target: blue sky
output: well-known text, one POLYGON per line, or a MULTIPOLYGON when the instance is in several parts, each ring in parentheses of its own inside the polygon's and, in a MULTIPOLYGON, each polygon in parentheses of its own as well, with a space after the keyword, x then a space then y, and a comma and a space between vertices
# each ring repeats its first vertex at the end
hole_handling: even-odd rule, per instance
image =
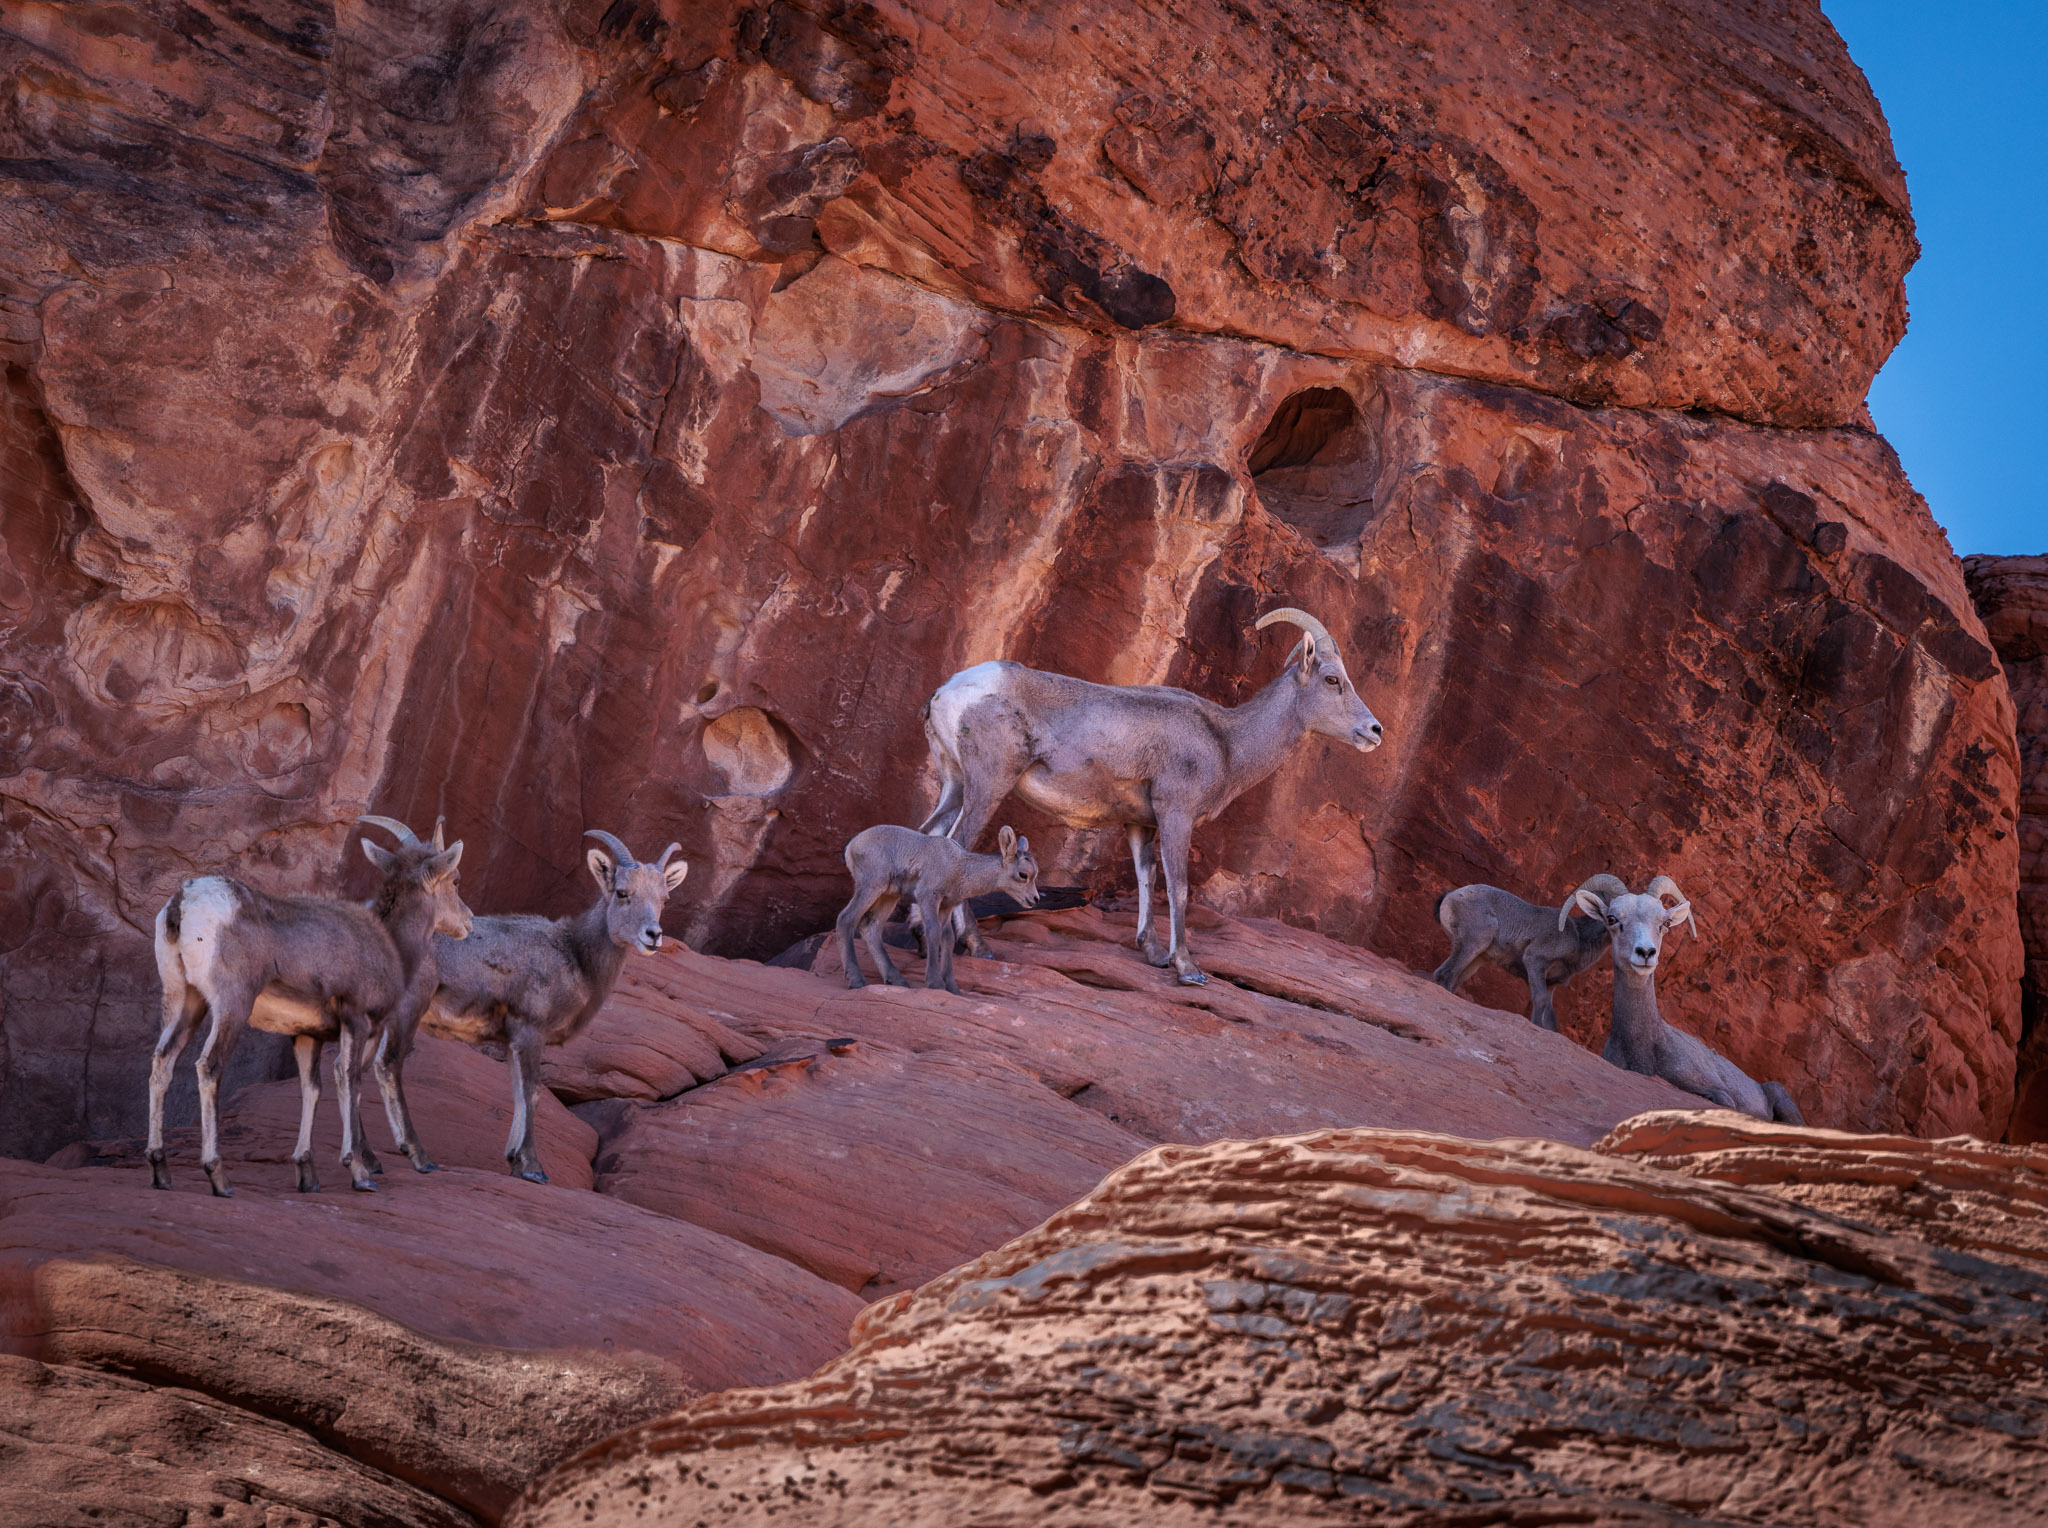
POLYGON ((1923 253, 1908 278, 1909 332, 1871 388, 1871 412, 1958 552, 2048 553, 2048 479, 2042 447, 2048 442, 2048 44, 2048 0, 1821 0, 1883 106, 1908 184, 1923 253))

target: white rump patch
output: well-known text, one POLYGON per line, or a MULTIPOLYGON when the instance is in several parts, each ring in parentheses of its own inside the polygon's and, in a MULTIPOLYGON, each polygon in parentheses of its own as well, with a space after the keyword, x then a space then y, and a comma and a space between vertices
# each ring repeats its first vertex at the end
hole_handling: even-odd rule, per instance
POLYGON ((937 736, 949 745, 957 741, 961 722, 966 711, 982 701, 1000 693, 1004 685, 1004 666, 1000 660, 991 660, 961 671, 948 680, 934 693, 930 705, 930 721, 937 736))

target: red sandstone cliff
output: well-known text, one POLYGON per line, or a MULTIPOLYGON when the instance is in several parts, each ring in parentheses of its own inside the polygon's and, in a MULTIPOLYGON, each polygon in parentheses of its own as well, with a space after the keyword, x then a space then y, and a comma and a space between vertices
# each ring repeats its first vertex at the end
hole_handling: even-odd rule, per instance
POLYGON ((1971 593, 2003 665, 2016 710, 2020 763, 2018 814, 2020 931, 2027 956, 2022 991, 2023 1027, 2014 1112, 2008 1138, 2018 1141, 2048 1140, 2048 556, 1974 556, 1964 560, 1971 593))
MULTIPOLYGON (((1442 953, 1428 907, 1443 886, 1484 878, 1548 900, 1595 869, 1678 878, 1711 934, 1666 980, 1665 1010, 1834 1125, 1999 1133, 2011 1108, 2018 1017, 2012 709, 1956 563, 1859 404, 1901 327, 1911 218, 1881 115, 1817 5, 1567 3, 955 8, 917 0, 319 8, 266 0, 225 13, 146 4, 11 10, 0 20, 0 310, 5 360, 0 696, 0 1151, 133 1129, 157 1002, 144 931, 179 877, 228 865, 278 888, 335 885, 345 821, 364 807, 450 824, 470 842, 474 904, 564 910, 584 896, 578 834, 601 824, 650 849, 679 837, 695 867, 670 926, 713 950, 763 953, 820 924, 843 893, 838 848, 860 826, 922 813, 920 702, 958 665, 1003 654, 1110 681, 1168 680, 1229 701, 1275 670, 1283 646, 1245 631, 1269 602, 1310 607, 1335 631, 1390 741, 1363 760, 1315 742, 1197 839, 1202 896, 1222 909, 1279 915, 1425 967, 1442 953)), ((1051 879, 1098 874, 1116 846, 1029 823, 1051 879)), ((1572 1034, 1595 1042, 1605 993, 1590 978, 1560 1005, 1572 1034)))

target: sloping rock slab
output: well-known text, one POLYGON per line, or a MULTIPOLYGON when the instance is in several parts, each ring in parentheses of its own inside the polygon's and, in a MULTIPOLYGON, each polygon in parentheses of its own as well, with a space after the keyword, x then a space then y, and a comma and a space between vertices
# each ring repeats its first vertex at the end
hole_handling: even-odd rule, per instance
POLYGON ((598 1186, 604 1192, 723 1233, 782 1257, 870 1299, 922 1281, 1040 1221, 1152 1143, 1065 1099, 1019 1068, 992 1056, 906 1051, 858 1042, 833 1048, 812 1044, 772 1065, 755 1064, 665 1104, 624 1108, 600 1158, 598 1186))
POLYGON ((781 1260, 712 1232, 603 1196, 457 1168, 428 1176, 388 1173, 381 1193, 303 1195, 253 1182, 230 1200, 212 1198, 195 1172, 175 1193, 152 1192, 146 1170, 118 1167, 57 1168, 0 1160, 0 1347, 35 1352, 40 1318, 28 1291, 38 1264, 99 1253, 361 1302, 379 1314, 435 1338, 523 1349, 586 1348, 614 1354, 636 1349, 672 1364, 686 1383, 705 1390, 780 1381, 806 1372, 842 1349, 847 1324, 861 1305, 853 1295, 781 1260))
MULTIPOLYGON (((915 988, 845 990, 836 946, 820 951, 813 977, 693 957, 697 1000, 746 1017, 749 1033, 854 1038, 907 1050, 997 1057, 1039 1077, 1047 1086, 1152 1143, 1253 1137, 1328 1126, 1419 1127, 1479 1138, 1526 1133, 1588 1146, 1616 1122, 1642 1111, 1700 1102, 1660 1081, 1616 1069, 1559 1035, 1538 1030, 1524 1018, 1455 998, 1395 962, 1283 924, 1201 913, 1198 953, 1212 979, 1205 988, 1182 987, 1131 949, 1133 923, 1087 909, 1009 919, 990 935, 999 960, 955 962, 964 998, 915 988)), ((923 965, 906 952, 897 964, 920 984, 923 965)))
POLYGON ((39 1322, 37 1359, 198 1391, 306 1431, 327 1446, 495 1521, 536 1474, 613 1431, 667 1412, 693 1395, 672 1367, 639 1353, 535 1352, 435 1341, 356 1304, 111 1259, 44 1263, 33 1274, 32 1294, 39 1322))
POLYGON ((542 1081, 560 1099, 571 1104, 603 1098, 665 1099, 726 1074, 730 1067, 759 1057, 763 1047, 731 1027, 732 1016, 709 1013, 694 1003, 688 961, 678 941, 660 953, 628 960, 601 1012, 579 1037, 544 1052, 542 1081))
POLYGON ((1032 1233, 923 1287, 865 1311, 848 1354, 796 1384, 710 1398, 593 1449, 541 1482, 510 1518, 520 1528, 769 1522, 1019 1525, 1388 1523, 1404 1525, 1778 1523, 1864 1528, 2036 1524, 2048 1478, 2048 1282, 2035 1273, 1824 1213, 1780 1196, 1543 1141, 1473 1142, 1411 1132, 1353 1130, 1150 1151, 1032 1233))
POLYGON ((197 1393, 0 1353, 0 1522, 29 1528, 182 1528, 200 1524, 241 1528, 475 1528, 472 1516, 429 1494, 324 1448, 300 1431, 197 1393))

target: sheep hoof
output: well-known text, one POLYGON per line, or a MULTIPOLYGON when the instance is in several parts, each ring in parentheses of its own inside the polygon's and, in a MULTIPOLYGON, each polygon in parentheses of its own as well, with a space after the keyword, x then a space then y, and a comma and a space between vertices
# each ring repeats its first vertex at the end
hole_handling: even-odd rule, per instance
POLYGON ((429 1174, 440 1171, 439 1165, 422 1155, 412 1159, 415 1171, 420 1174, 429 1174))
POLYGON ((359 1179, 352 1179, 351 1186, 354 1191, 366 1193, 374 1193, 378 1191, 378 1186, 372 1178, 366 1176, 359 1179))
POLYGON ((1199 986, 1207 984, 1208 978, 1205 974, 1198 971, 1180 973, 1177 977, 1177 983, 1181 985, 1199 986))
POLYGON ((544 1170, 536 1169, 522 1170, 519 1174, 524 1180, 538 1184, 546 1184, 550 1181, 544 1170))
POLYGON ((150 1157, 151 1173, 151 1185, 153 1189, 169 1190, 173 1187, 166 1166, 161 1155, 150 1157))

